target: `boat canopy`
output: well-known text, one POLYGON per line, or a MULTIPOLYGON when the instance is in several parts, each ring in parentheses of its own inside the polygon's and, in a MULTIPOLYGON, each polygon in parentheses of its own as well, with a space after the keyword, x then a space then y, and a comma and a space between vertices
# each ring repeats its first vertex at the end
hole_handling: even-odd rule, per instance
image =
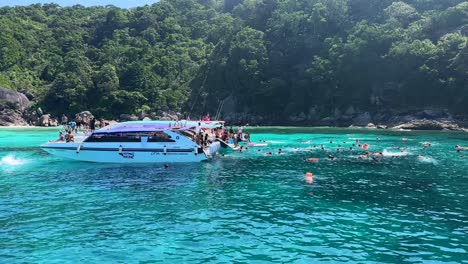
POLYGON ((158 124, 164 126, 164 125, 168 127, 195 127, 200 126, 201 128, 205 128, 209 129, 218 128, 224 126, 225 121, 220 121, 216 120, 212 121, 195 121, 185 120, 173 121, 155 120, 151 120, 149 121, 130 121, 119 123, 120 124, 158 124))
POLYGON ((166 124, 162 124, 134 123, 117 123, 119 124, 114 124, 103 128, 96 131, 92 134, 110 134, 119 133, 142 132, 155 132, 167 130, 188 130, 195 129, 195 127, 183 126, 185 127, 171 127, 166 124))

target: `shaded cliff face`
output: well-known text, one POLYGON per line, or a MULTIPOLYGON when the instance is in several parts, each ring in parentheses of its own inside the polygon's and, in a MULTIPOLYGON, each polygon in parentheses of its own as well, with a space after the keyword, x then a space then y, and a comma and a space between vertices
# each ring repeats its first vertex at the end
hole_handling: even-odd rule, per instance
POLYGON ((17 92, 1 87, 0 88, 0 104, 1 104, 6 108, 13 108, 22 111, 26 110, 30 105, 30 101, 29 100, 24 94, 17 92))

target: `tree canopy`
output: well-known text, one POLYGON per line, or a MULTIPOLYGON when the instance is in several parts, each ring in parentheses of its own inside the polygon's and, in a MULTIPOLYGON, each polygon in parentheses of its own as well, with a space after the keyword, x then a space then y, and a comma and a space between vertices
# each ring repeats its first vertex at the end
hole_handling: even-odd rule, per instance
POLYGON ((37 95, 36 105, 52 113, 58 114, 89 110, 98 115, 111 118, 123 113, 134 113, 171 110, 189 112, 215 112, 221 102, 228 98, 234 103, 231 111, 280 116, 298 113, 309 113, 312 108, 317 115, 324 116, 351 108, 366 111, 406 110, 432 108, 443 108, 455 113, 468 113, 468 2, 461 0, 307 0, 162 0, 157 3, 131 9, 121 9, 113 6, 87 7, 82 6, 62 7, 55 4, 42 4, 0 8, 0 85, 15 90, 26 90, 37 95))

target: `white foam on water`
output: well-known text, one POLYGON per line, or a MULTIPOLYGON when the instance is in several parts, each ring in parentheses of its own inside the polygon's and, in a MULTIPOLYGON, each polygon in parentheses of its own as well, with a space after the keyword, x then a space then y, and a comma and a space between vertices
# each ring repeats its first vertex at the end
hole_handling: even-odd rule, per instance
MULTIPOLYGON (((287 142, 281 141, 269 140, 267 141, 266 142, 267 143, 276 144, 284 144, 287 142)), ((261 143, 265 143, 265 142, 259 142, 261 143)))
POLYGON ((393 157, 391 156, 397 157, 402 156, 406 156, 410 155, 410 153, 406 151, 400 152, 402 151, 396 152, 387 151, 386 148, 382 153, 383 156, 388 157, 393 157))
POLYGON ((418 156, 418 161, 424 163, 429 163, 436 164, 437 162, 436 160, 430 157, 422 156, 418 156))
POLYGON ((293 147, 285 147, 287 148, 282 148, 282 152, 304 152, 309 150, 305 148, 293 147))
POLYGON ((0 160, 0 165, 2 165, 17 166, 22 165, 26 163, 26 160, 22 159, 15 158, 15 156, 13 155, 8 155, 4 157, 0 160))

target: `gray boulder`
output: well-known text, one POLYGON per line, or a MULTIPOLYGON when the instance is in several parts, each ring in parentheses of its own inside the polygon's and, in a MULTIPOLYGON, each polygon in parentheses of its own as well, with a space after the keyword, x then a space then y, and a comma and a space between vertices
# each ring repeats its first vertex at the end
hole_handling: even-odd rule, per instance
POLYGON ((23 111, 29 107, 30 106, 30 102, 29 100, 24 94, 20 93, 1 87, 0 88, 0 103, 3 103, 2 102, 8 106, 14 106, 14 108, 19 109, 17 110, 23 111))
POLYGON ((35 125, 37 126, 41 126, 48 127, 49 125, 49 119, 51 119, 51 118, 50 114, 45 114, 41 116, 37 121, 35 125))
POLYGON ((423 119, 419 119, 417 120, 413 120, 409 122, 399 125, 392 127, 395 129, 403 129, 424 130, 461 130, 461 128, 455 123, 451 121, 443 121, 433 120, 423 119))
POLYGON ((27 122, 23 119, 22 114, 20 111, 11 109, 5 109, 7 108, 0 110, 0 126, 28 126, 27 122))
POLYGON ((366 126, 366 128, 377 128, 377 126, 373 123, 368 123, 366 126))
POLYGON ((125 114, 121 114, 120 117, 120 121, 137 121, 138 119, 138 117, 134 115, 125 114))

